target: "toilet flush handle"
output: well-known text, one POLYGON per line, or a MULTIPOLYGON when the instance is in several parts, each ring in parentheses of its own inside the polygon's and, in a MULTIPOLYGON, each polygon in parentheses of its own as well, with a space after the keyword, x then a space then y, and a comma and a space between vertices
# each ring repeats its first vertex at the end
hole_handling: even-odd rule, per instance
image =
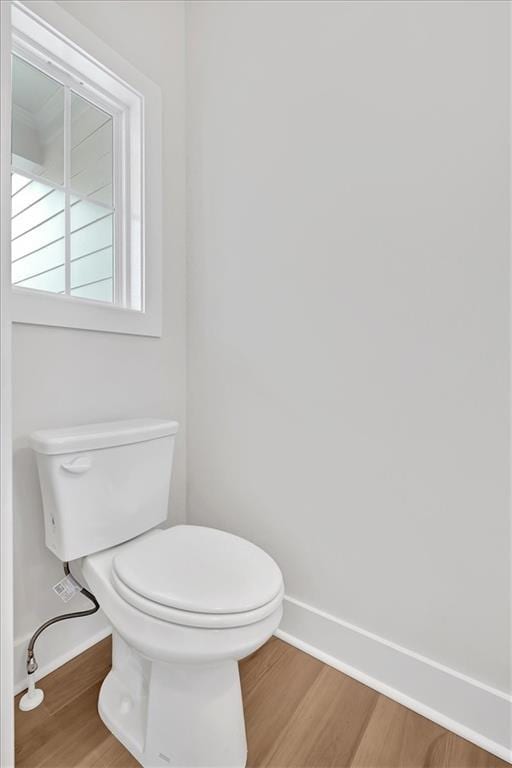
POLYGON ((61 466, 65 471, 75 474, 82 474, 90 470, 92 465, 90 457, 77 457, 68 462, 63 463, 61 466))

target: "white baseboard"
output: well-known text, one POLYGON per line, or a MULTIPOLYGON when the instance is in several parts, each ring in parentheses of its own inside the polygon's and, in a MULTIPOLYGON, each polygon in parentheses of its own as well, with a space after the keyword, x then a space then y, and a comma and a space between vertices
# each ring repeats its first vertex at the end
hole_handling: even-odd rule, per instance
MULTIPOLYGON (((403 647, 295 599, 287 596, 282 624, 275 634, 285 641, 359 681, 503 759, 512 763, 512 697, 499 690, 487 685, 403 647)), ((101 613, 96 616, 71 621, 66 625, 56 625, 45 632, 38 640, 36 651, 39 667, 36 676, 37 681, 61 666, 110 634, 112 630, 101 613)), ((15 694, 26 688, 25 655, 30 635, 15 640, 14 659, 15 694)))
POLYGON ((276 636, 438 724, 503 759, 512 763, 512 696, 385 639, 293 598, 286 596, 284 606, 284 616, 276 636))
MULTIPOLYGON (((104 638, 111 634, 111 628, 102 612, 93 616, 74 619, 54 625, 47 630, 38 638, 35 650, 39 667, 34 677, 37 681, 77 656, 104 638)), ((19 693, 27 688, 26 667, 26 652, 31 633, 15 640, 14 647, 14 694, 19 693)))

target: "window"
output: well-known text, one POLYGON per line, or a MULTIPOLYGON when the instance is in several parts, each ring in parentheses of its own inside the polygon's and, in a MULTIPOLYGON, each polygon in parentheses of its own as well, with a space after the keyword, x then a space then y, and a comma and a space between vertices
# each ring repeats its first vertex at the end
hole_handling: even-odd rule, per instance
POLYGON ((12 282, 15 286, 96 300, 121 303, 123 293, 119 281, 121 270, 116 269, 115 256, 120 257, 121 243, 114 235, 116 226, 115 191, 113 180, 113 116, 74 91, 71 87, 53 78, 17 55, 12 56, 12 209, 11 236, 12 282))
MULTIPOLYGON (((153 335, 160 333, 160 260, 158 175, 160 144, 160 98, 156 87, 136 72, 136 85, 121 78, 20 4, 13 7, 12 84, 12 171, 11 270, 13 290, 13 313, 14 321, 153 335), (144 122, 152 118, 152 146, 144 147, 144 122), (144 210, 144 201, 151 197, 153 210, 144 210)), ((88 42, 95 48, 107 48, 87 31, 88 42)), ((119 59, 119 68, 128 67, 119 59)), ((116 57, 109 48, 109 59, 116 57)))

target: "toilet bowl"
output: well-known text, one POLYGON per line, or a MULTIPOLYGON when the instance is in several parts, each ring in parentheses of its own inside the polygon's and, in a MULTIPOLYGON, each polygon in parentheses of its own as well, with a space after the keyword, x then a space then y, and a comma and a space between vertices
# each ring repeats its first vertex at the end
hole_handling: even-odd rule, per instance
POLYGON ((166 530, 154 530, 122 545, 85 557, 82 563, 83 574, 113 626, 113 666, 102 687, 99 699, 99 712, 106 725, 143 765, 244 766, 246 761, 246 739, 237 662, 257 649, 273 634, 281 619, 283 586, 281 574, 274 562, 260 549, 240 538, 217 530, 193 526, 177 526, 166 530), (204 567, 199 571, 193 566, 199 563, 204 567))
POLYGON ((45 517, 46 543, 62 561, 81 558, 83 574, 113 628, 112 668, 103 683, 98 700, 99 714, 108 728, 144 766, 244 768, 247 752, 238 661, 256 650, 273 634, 281 619, 284 587, 281 572, 272 558, 256 545, 226 532, 200 526, 178 525, 163 529, 154 527, 165 520, 176 423, 149 419, 34 433, 31 444, 37 454, 45 517))

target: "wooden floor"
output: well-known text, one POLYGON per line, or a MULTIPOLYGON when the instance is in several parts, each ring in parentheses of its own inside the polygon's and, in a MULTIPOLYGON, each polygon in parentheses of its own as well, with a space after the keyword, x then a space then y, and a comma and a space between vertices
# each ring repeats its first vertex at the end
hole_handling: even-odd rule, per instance
MULTIPOLYGON (((248 766, 323 768, 349 766, 356 768, 477 768, 510 767, 504 762, 389 699, 273 637, 264 647, 240 664, 249 751, 248 766)), ((108 638, 42 680, 45 697, 43 704, 31 712, 16 711, 16 767, 70 768, 77 766, 92 768, 127 768, 139 765, 109 732, 99 719, 96 706, 100 684, 109 670, 111 646, 108 638)))

